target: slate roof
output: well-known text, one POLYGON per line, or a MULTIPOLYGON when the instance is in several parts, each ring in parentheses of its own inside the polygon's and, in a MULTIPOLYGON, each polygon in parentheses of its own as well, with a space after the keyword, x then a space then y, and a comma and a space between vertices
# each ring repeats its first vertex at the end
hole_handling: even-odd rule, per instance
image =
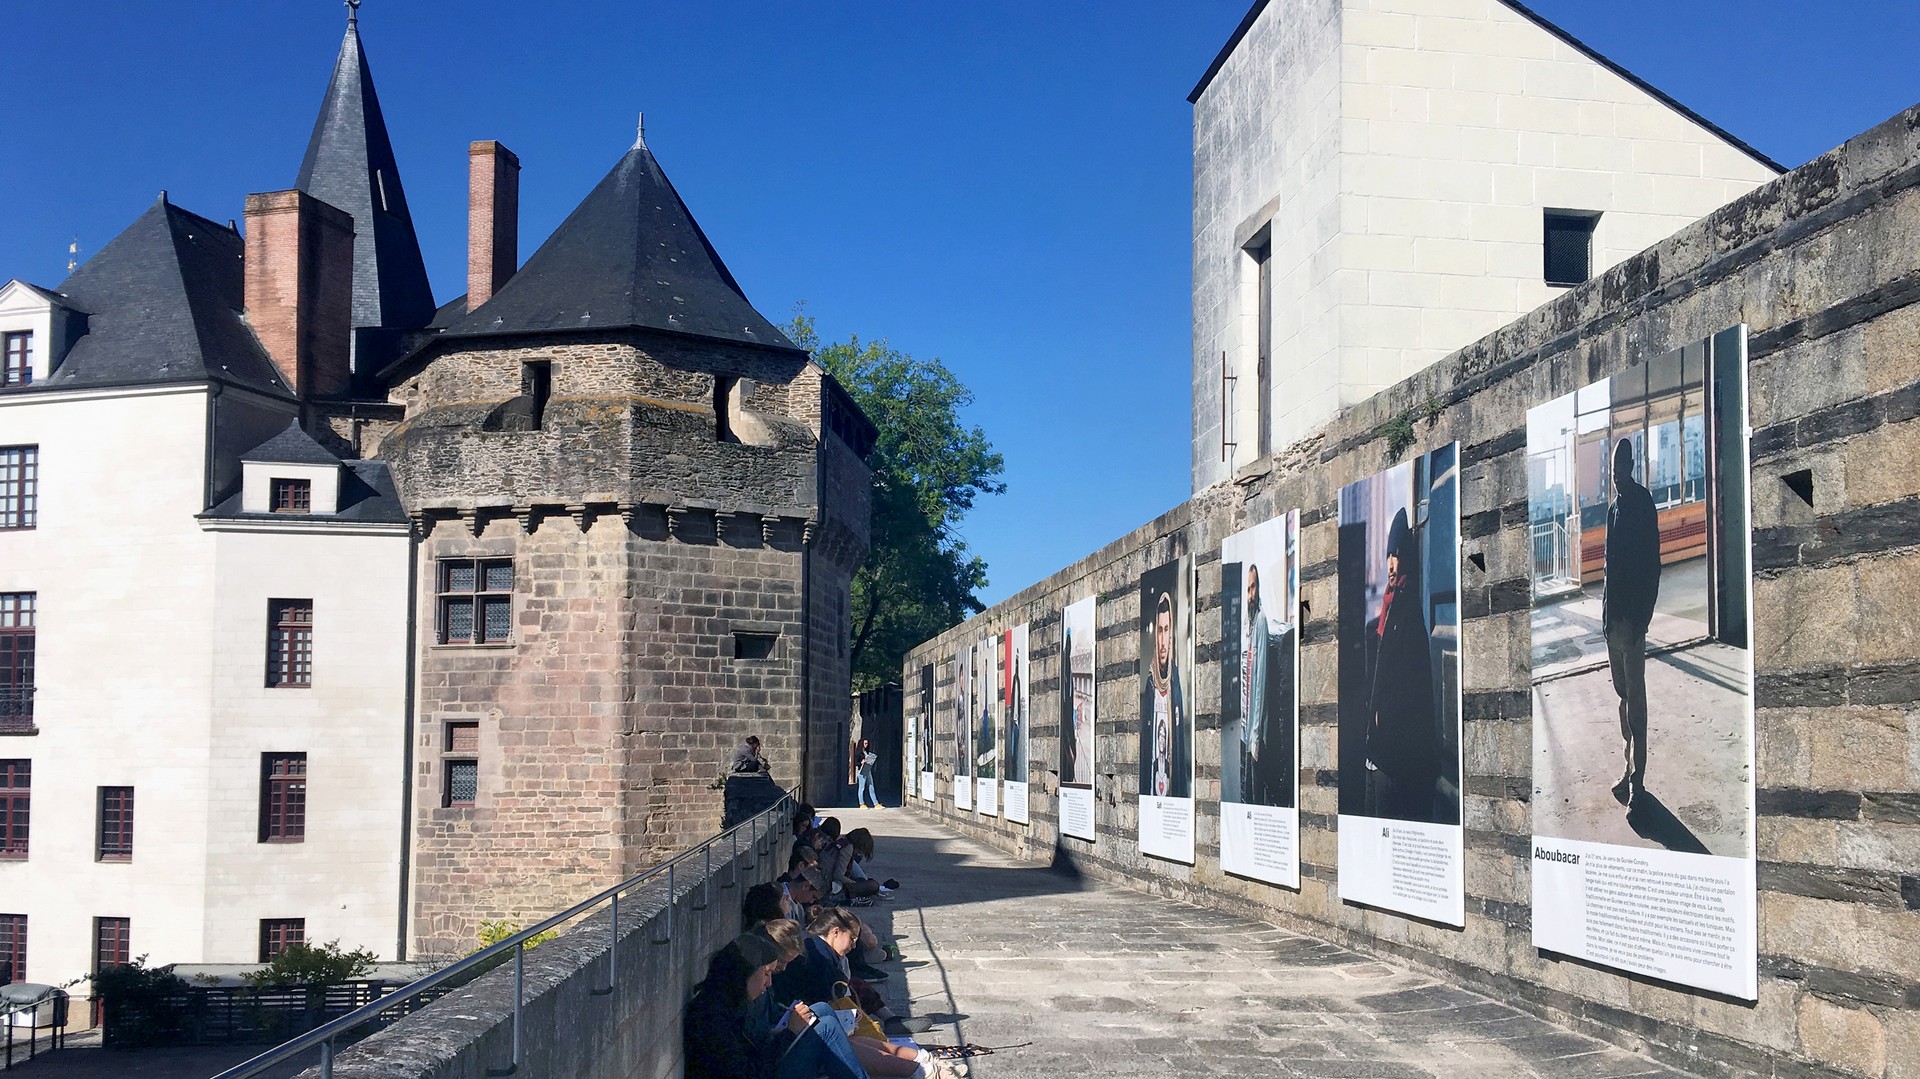
MULTIPOLYGON (((1539 27, 1557 39, 1594 61, 1766 167, 1778 173, 1788 172, 1786 167, 1659 89, 1620 64, 1517 0, 1498 0, 1501 4, 1539 27)), ((1269 0, 1254 0, 1248 11, 1187 98, 1189 104, 1196 103, 1269 3, 1269 0)))
POLYGON ((443 337, 454 337, 584 330, 650 329, 794 351, 792 342, 752 306, 643 141, 637 142, 512 278, 478 309, 452 320, 443 337))
POLYGON ((212 508, 198 515, 201 519, 215 519, 249 521, 273 521, 284 524, 349 522, 358 523, 403 524, 408 518, 385 462, 367 460, 339 461, 347 471, 342 476, 340 491, 340 510, 334 514, 293 515, 268 513, 247 513, 242 511, 242 493, 238 490, 212 508))
POLYGON ((323 447, 302 428, 296 418, 279 434, 239 456, 242 461, 323 465, 338 465, 342 463, 340 458, 323 447))
POLYGON ((426 326, 434 316, 435 306, 396 161, 357 28, 350 23, 295 183, 296 188, 352 215, 355 228, 353 326, 413 329, 426 326))
POLYGON ((170 204, 163 195, 132 224, 68 277, 59 289, 61 304, 87 314, 86 329, 51 377, 39 384, 43 390, 214 380, 282 397, 293 396, 244 318, 243 239, 232 229, 170 204))

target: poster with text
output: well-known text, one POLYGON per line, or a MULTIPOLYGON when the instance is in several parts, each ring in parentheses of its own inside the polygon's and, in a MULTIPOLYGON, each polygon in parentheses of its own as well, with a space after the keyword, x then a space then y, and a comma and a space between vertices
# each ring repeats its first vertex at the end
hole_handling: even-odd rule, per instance
POLYGON ((970 811, 973 807, 975 782, 973 774, 972 732, 975 712, 975 685, 977 677, 975 650, 970 646, 962 646, 956 653, 954 679, 956 698, 953 751, 954 761, 953 796, 956 810, 970 811))
POLYGON ((919 774, 918 767, 918 754, 919 715, 907 710, 903 715, 902 746, 903 774, 902 778, 904 797, 915 797, 918 793, 919 774))
POLYGON ((1090 596, 1065 607, 1062 622, 1060 698, 1059 825, 1061 835, 1091 841, 1096 838, 1093 791, 1095 740, 1095 598, 1090 596))
POLYGON ((1185 556, 1144 573, 1140 582, 1139 669, 1139 847, 1143 854, 1189 864, 1194 863, 1195 838, 1193 784, 1193 685, 1194 655, 1192 558, 1185 556))
POLYGON ((935 672, 931 663, 922 666, 919 672, 918 698, 920 703, 918 740, 919 752, 914 767, 919 771, 919 794, 922 799, 930 802, 935 799, 934 712, 934 698, 935 672))
POLYGON ((1458 597, 1460 566, 1457 442, 1429 452, 1341 489, 1338 510, 1338 885, 1340 898, 1459 927, 1464 925, 1463 833, 1461 823, 1461 656, 1458 597))
POLYGON ((1221 868, 1226 872, 1296 888, 1299 884, 1297 776, 1297 684, 1299 635, 1298 510, 1227 537, 1222 543, 1221 636, 1221 868))
POLYGON ((1669 352, 1528 411, 1527 427, 1532 608, 1530 617, 1533 732, 1533 942, 1540 949, 1750 1000, 1757 993, 1753 666, 1749 634, 1750 566, 1745 327, 1669 352))
POLYGON ((1026 824, 1030 822, 1028 798, 1028 625, 1023 623, 1004 635, 1005 670, 1002 714, 1005 718, 1005 750, 1002 786, 1005 819, 1012 822, 1026 824))
POLYGON ((998 717, 1001 711, 1000 690, 1001 671, 1000 636, 994 635, 983 639, 974 649, 979 678, 976 688, 976 709, 978 713, 973 730, 973 748, 976 782, 975 810, 984 815, 995 816, 999 815, 998 742, 998 717))

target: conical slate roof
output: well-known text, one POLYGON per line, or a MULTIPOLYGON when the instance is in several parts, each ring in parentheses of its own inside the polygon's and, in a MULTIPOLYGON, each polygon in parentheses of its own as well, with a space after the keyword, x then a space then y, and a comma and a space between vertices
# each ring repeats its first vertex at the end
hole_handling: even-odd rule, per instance
POLYGON ((426 326, 435 314, 434 303, 396 161, 356 25, 350 22, 295 185, 298 189, 352 215, 355 231, 352 325, 356 328, 414 329, 426 326))
POLYGON ((793 343, 751 305, 643 141, 637 142, 504 287, 480 307, 448 325, 449 337, 575 330, 652 329, 782 349, 795 349, 793 343))
POLYGON ((143 214, 78 269, 59 287, 63 305, 87 313, 86 330, 44 387, 49 389, 217 380, 284 397, 292 395, 244 318, 243 239, 233 230, 168 203, 164 194, 143 214))

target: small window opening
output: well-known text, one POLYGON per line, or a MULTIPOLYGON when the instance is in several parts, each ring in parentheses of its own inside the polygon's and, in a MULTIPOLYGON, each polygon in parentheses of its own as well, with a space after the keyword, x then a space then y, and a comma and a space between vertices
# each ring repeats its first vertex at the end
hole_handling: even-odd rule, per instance
POLYGON ((759 632, 736 631, 733 635, 734 645, 733 658, 739 660, 767 660, 772 658, 778 634, 759 632))
POLYGON ((543 429, 544 413, 551 396, 551 361, 531 361, 522 364, 522 394, 531 401, 531 425, 534 430, 543 429))
POLYGON ((715 440, 722 442, 730 442, 737 441, 733 429, 733 411, 736 403, 734 399, 738 378, 730 375, 716 375, 714 380, 713 401, 713 409, 715 417, 715 440))
POLYGON ((1544 215, 1544 276, 1547 284, 1555 286, 1575 286, 1591 278, 1592 240, 1599 217, 1599 212, 1547 210, 1544 215))

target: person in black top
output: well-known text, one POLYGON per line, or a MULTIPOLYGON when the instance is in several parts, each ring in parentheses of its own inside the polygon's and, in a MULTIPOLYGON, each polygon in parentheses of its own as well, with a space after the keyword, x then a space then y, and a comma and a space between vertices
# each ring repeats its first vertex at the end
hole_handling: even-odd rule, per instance
POLYGON ((1648 712, 1645 681, 1647 634, 1658 597, 1661 562, 1657 512, 1649 491, 1634 477, 1635 457, 1632 442, 1624 438, 1615 443, 1612 474, 1615 496, 1609 508, 1606 537, 1602 627, 1607 644, 1611 682, 1620 699, 1618 711, 1626 765, 1625 773, 1612 792, 1630 809, 1642 787, 1646 764, 1648 712))
POLYGON ((683 1016, 683 1032, 687 1079, 775 1079, 787 1049, 814 1019, 811 1011, 799 1003, 786 1011, 778 1027, 764 1021, 765 1015, 757 1003, 768 989, 782 958, 779 948, 762 933, 744 933, 712 956, 706 977, 699 985, 683 1016))

